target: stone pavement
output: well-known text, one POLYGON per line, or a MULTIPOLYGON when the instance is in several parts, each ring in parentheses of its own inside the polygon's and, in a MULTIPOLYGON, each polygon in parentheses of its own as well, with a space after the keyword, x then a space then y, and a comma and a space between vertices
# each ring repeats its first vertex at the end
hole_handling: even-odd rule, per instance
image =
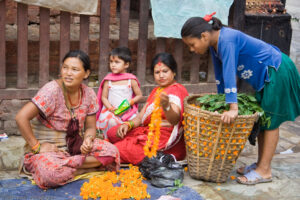
MULTIPOLYGON (((228 199, 233 200, 246 199, 257 200, 268 199, 266 200, 277 199, 284 199, 293 200, 300 199, 300 192, 299 194, 300 185, 300 117, 298 117, 295 122, 285 122, 280 128, 280 138, 275 155, 272 162, 272 170, 273 181, 269 183, 258 184, 254 186, 247 186, 239 184, 230 178, 229 177, 227 183, 218 184, 192 179, 186 171, 183 184, 194 189, 203 197, 208 200, 224 200, 228 199)), ((8 140, 0 142, 2 151, 1 154, 2 158, 9 158, 2 160, 8 161, 4 164, 7 166, 14 166, 18 161, 18 156, 21 152, 21 148, 11 147, 10 144, 14 142, 21 144, 23 143, 22 139, 13 137, 8 140)), ((236 169, 241 166, 255 162, 257 153, 256 147, 252 146, 248 143, 240 156, 234 169, 229 176, 237 177, 236 169)), ((11 171, 0 171, 0 179, 8 179, 19 178, 16 170, 11 171)))

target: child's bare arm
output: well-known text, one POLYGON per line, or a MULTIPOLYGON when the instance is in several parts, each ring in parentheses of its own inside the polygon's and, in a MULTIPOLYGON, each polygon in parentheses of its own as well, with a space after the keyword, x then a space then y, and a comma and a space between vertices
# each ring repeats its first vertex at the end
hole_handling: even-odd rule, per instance
POLYGON ((110 110, 113 110, 113 106, 109 103, 108 98, 108 90, 109 88, 108 83, 106 80, 103 85, 101 100, 104 106, 110 110))
POLYGON ((132 105, 141 101, 142 97, 142 92, 139 86, 138 85, 137 81, 136 80, 132 80, 131 84, 132 86, 133 91, 135 95, 135 96, 131 101, 131 105, 132 105))

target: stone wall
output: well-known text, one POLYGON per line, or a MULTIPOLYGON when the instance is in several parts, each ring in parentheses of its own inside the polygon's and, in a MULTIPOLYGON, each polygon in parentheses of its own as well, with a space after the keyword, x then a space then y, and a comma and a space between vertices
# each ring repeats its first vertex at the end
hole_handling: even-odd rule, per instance
POLYGON ((29 100, 20 100, 15 99, 11 100, 0 100, 0 133, 5 133, 10 136, 16 135, 20 135, 20 134, 17 129, 17 126, 15 121, 15 117, 17 113, 28 101, 29 100))
POLYGON ((18 168, 20 159, 23 154, 23 147, 25 142, 18 129, 15 121, 15 117, 17 113, 21 108, 24 105, 29 101, 27 100, 18 100, 14 99, 12 100, 0 100, 0 133, 5 133, 8 135, 8 139, 0 141, 0 170, 14 170, 18 168))
POLYGON ((0 141, 0 171, 3 170, 14 170, 18 169, 21 157, 22 157, 24 150, 23 152, 23 147, 25 143, 25 140, 20 136, 10 136, 9 139, 2 141, 0 141))

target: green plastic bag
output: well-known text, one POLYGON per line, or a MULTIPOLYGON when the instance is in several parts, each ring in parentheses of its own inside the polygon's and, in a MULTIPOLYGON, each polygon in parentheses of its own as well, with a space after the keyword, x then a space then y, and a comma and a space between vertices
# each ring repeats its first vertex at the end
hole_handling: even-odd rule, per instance
POLYGON ((126 99, 122 101, 122 103, 117 107, 119 108, 115 110, 114 114, 116 115, 120 115, 127 111, 131 106, 128 100, 126 99))

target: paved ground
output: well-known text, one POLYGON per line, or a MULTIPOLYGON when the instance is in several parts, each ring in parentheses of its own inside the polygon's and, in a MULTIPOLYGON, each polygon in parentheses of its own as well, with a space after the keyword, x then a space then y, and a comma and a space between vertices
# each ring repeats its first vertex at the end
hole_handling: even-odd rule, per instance
MULTIPOLYGON (((206 199, 219 200, 228 199, 232 200, 245 199, 257 200, 266 199, 284 199, 293 200, 300 199, 300 194, 299 192, 300 186, 300 117, 299 116, 295 122, 287 122, 282 125, 280 129, 280 140, 272 164, 272 168, 273 182, 270 183, 260 184, 253 186, 247 186, 241 185, 230 179, 225 184, 220 184, 210 183, 192 179, 187 172, 185 175, 184 184, 191 187, 197 191, 206 199)), ((300 4, 300 0, 287 0, 287 12, 291 14, 293 18, 292 22, 293 34, 291 48, 291 54, 290 56, 296 64, 299 71, 300 71, 300 4)), ((257 153, 255 147, 248 145, 238 159, 235 169, 238 167, 255 162, 257 153)), ((18 178, 17 171, 0 171, 0 179, 18 178)), ((234 169, 230 174, 237 177, 237 175, 234 169)))
MULTIPOLYGON (((186 171, 184 181, 184 185, 191 187, 202 195, 205 199, 218 200, 224 200, 228 199, 233 200, 246 199, 257 200, 268 199, 266 200, 277 199, 285 199, 292 200, 300 199, 299 189, 300 187, 300 170, 299 172, 300 164, 300 118, 299 116, 295 122, 287 122, 282 125, 280 129, 280 140, 272 163, 273 173, 273 182, 269 183, 260 184, 253 186, 247 186, 238 184, 236 181, 229 178, 227 182, 220 184, 205 182, 198 180, 192 179, 186 171)), ((240 156, 234 169, 230 175, 236 177, 238 176, 235 171, 237 167, 252 163, 256 161, 256 147, 247 144, 246 147, 240 156)), ((19 178, 17 171, 0 171, 0 179, 6 179, 19 178)))

